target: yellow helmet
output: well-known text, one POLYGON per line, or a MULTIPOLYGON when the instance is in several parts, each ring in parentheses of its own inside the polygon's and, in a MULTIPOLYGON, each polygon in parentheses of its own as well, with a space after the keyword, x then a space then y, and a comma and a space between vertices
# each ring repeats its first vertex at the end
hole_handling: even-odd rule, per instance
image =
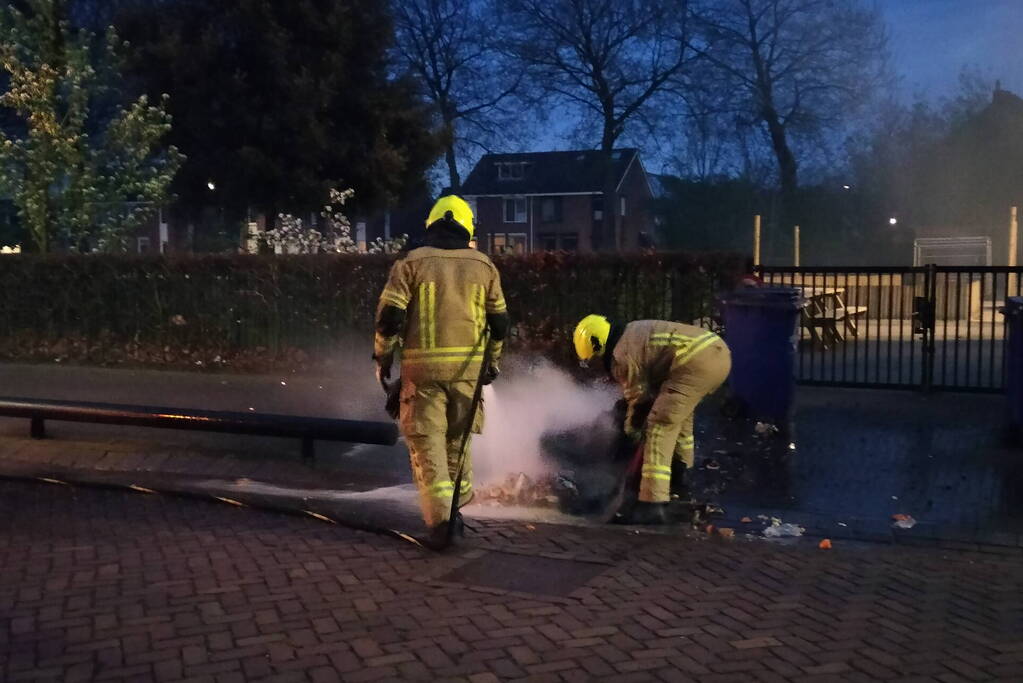
POLYGON ((465 200, 456 195, 449 195, 439 198, 433 207, 426 222, 427 229, 437 221, 445 218, 449 218, 467 230, 471 239, 474 233, 474 216, 471 208, 465 200))
POLYGON ((604 352, 611 329, 611 325, 608 319, 601 315, 591 314, 582 319, 576 327, 573 337, 576 353, 581 361, 588 361, 595 356, 601 356, 604 352))

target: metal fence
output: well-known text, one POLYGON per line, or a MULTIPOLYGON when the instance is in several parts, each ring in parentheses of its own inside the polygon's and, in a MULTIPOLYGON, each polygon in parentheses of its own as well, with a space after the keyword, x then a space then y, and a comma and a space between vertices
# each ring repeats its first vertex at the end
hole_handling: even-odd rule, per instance
POLYGON ((800 288, 807 302, 800 316, 800 338, 797 377, 803 383, 828 385, 960 390, 998 392, 1004 388, 1005 321, 999 309, 1007 296, 1020 296, 1023 267, 931 266, 908 268, 872 268, 762 267, 760 273, 766 283, 800 288))

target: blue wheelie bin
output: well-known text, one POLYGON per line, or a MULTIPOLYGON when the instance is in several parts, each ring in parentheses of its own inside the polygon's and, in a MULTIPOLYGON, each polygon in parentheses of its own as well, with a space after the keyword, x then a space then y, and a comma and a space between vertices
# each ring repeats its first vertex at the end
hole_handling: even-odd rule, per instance
POLYGON ((1005 358, 1005 378, 1007 409, 1007 436, 1010 443, 1017 446, 1023 443, 1023 297, 1008 297, 1001 311, 1005 316, 1008 334, 1005 358))
POLYGON ((799 290, 791 287, 762 287, 735 291, 723 300, 725 337, 732 355, 732 368, 729 380, 730 401, 739 415, 771 423, 784 432, 789 432, 795 396, 795 362, 799 333, 799 312, 805 303, 799 290))

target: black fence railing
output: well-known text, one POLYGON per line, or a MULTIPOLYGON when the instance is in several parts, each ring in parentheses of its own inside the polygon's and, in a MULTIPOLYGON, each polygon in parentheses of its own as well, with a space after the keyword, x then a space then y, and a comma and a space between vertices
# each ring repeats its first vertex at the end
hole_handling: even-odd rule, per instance
POLYGON ((798 380, 812 384, 1000 392, 1004 387, 1005 321, 999 310, 1007 297, 1023 294, 1023 268, 928 266, 910 268, 876 268, 762 267, 761 274, 766 283, 800 288, 807 303, 801 314, 798 380))

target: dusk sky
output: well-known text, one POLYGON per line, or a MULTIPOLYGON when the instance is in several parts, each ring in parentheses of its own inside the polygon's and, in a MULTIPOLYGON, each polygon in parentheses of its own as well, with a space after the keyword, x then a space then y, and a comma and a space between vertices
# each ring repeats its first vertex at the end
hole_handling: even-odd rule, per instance
POLYGON ((940 97, 952 93, 958 84, 958 76, 964 66, 977 67, 982 75, 991 80, 1000 79, 1004 88, 1023 95, 1023 41, 1020 31, 1023 26, 1023 0, 879 0, 879 4, 890 25, 892 54, 895 68, 903 78, 904 97, 923 92, 940 97))

